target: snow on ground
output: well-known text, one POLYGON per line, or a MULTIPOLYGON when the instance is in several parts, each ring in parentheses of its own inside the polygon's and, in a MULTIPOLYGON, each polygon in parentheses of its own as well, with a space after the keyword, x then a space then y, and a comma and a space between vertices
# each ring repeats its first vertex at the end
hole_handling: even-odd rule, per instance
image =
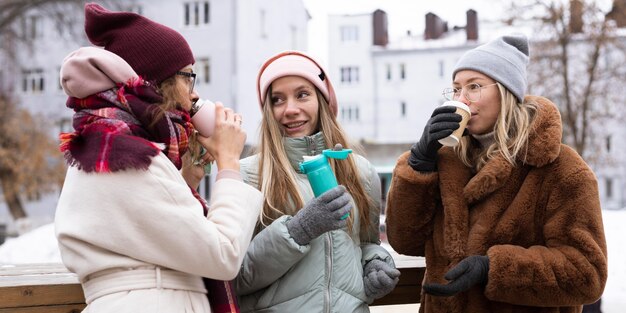
POLYGON ((626 208, 614 211, 603 210, 603 219, 608 250, 609 265, 608 272, 608 279, 602 299, 602 308, 603 313, 624 313, 626 306, 626 208))
MULTIPOLYGON (((602 301, 602 313, 623 313, 626 306, 626 208, 615 211, 603 211, 604 224, 609 256, 609 275, 602 301)), ((0 248, 0 267, 4 264, 61 262, 53 224, 47 224, 15 238, 7 240, 0 248)))
POLYGON ((16 238, 7 239, 4 244, 0 245, 0 267, 4 264, 44 263, 52 263, 61 262, 60 253, 54 231, 54 224, 52 223, 37 228, 16 238))

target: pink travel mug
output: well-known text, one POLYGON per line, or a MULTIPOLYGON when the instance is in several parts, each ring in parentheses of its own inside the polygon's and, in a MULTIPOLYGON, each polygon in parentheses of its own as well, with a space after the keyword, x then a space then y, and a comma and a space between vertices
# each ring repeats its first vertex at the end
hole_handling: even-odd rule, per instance
POLYGON ((195 128, 199 133, 201 135, 205 137, 209 137, 213 134, 215 127, 215 105, 212 101, 200 99, 194 103, 190 112, 191 117, 191 121, 195 128))

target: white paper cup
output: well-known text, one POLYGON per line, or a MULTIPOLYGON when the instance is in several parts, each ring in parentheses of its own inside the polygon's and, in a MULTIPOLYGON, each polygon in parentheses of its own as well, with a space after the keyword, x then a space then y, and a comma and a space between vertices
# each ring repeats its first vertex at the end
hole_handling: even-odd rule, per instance
POLYGON ((440 139, 439 142, 443 145, 452 147, 457 146, 462 136, 464 131, 471 116, 471 112, 468 106, 462 102, 456 101, 446 101, 440 106, 453 106, 457 108, 456 113, 462 116, 459 128, 454 131, 451 135, 445 138, 440 139))
POLYGON ((191 121, 195 128, 201 135, 205 137, 209 137, 213 134, 215 127, 215 122, 216 116, 215 109, 215 105, 212 101, 200 99, 196 103, 192 111, 191 121))

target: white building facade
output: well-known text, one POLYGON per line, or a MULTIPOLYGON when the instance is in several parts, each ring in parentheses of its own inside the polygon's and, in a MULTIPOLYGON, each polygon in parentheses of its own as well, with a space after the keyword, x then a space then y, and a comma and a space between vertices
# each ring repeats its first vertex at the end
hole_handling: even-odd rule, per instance
MULTIPOLYGON (((310 18, 302 1, 284 0, 207 0, 203 1, 171 0, 137 1, 118 1, 122 9, 135 12, 179 31, 188 41, 197 60, 193 70, 198 73, 196 88, 201 97, 221 102, 246 116, 244 127, 249 134, 248 143, 255 143, 258 123, 261 117, 256 94, 256 75, 263 61, 270 56, 283 50, 307 50, 307 23, 310 18)), ((67 30, 58 31, 55 22, 44 18, 36 12, 28 12, 23 18, 25 26, 24 33, 34 32, 36 38, 33 49, 20 56, 22 68, 4 72, 2 82, 14 81, 13 87, 22 102, 29 108, 65 125, 73 113, 64 107, 66 98, 59 84, 59 71, 63 58, 70 52, 81 46, 90 45, 85 37, 81 15, 72 34, 67 30), (13 81, 10 77, 20 77, 13 81)))
MULTIPOLYGON (((369 152, 367 156, 377 168, 383 180, 383 190, 387 190, 391 172, 399 153, 399 146, 406 149, 420 138, 424 126, 434 109, 445 101, 441 93, 451 85, 453 67, 464 52, 501 35, 515 33, 523 33, 533 40, 532 30, 485 23, 479 33, 476 12, 472 10, 467 11, 467 26, 448 30, 447 24, 429 12, 426 17, 426 29, 424 34, 409 35, 391 42, 377 38, 376 32, 386 31, 386 15, 380 9, 371 14, 329 16, 329 74, 334 81, 339 104, 339 119, 351 138, 362 142, 369 152), (376 17, 382 14, 384 18, 376 17)), ((623 158, 626 153, 626 127, 616 120, 605 123, 599 123, 591 141, 601 156, 591 166, 597 175, 603 209, 617 209, 626 207, 626 162, 623 158)), ((623 97, 612 105, 624 107, 623 97)))
MULTIPOLYGON (((243 126, 248 135, 247 144, 256 145, 261 115, 256 92, 256 76, 262 64, 268 57, 284 50, 307 50, 307 26, 310 18, 302 0, 208 0, 200 1, 178 0, 112 0, 102 6, 115 11, 132 11, 177 30, 188 40, 196 60, 194 70, 197 74, 195 88, 202 98, 223 102, 226 107, 232 108, 244 116, 243 126)), ((77 48, 91 45, 84 34, 84 13, 74 6, 74 11, 67 14, 66 20, 60 22, 34 10, 26 12, 16 23, 16 30, 33 42, 32 47, 18 47, 17 63, 2 62, 3 67, 0 71, 0 85, 17 99, 18 103, 32 112, 42 114, 55 125, 49 132, 55 139, 60 132, 72 131, 72 111, 65 106, 67 98, 59 82, 59 71, 64 57, 77 48)), ((57 195, 44 196, 44 203, 25 203, 27 212, 31 216, 44 216, 47 222, 52 220, 57 195)), ((4 202, 0 200, 0 223, 12 223, 4 202)), ((208 198, 211 178, 209 176, 199 189, 208 198)), ((34 221, 39 224, 45 221, 34 221)))

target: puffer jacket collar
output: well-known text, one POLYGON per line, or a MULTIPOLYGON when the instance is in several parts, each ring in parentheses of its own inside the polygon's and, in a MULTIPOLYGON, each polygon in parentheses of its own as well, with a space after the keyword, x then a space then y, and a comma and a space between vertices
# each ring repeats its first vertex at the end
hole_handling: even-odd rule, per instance
POLYGON ((297 173, 301 173, 298 163, 303 162, 303 156, 312 156, 320 154, 326 147, 325 140, 322 132, 319 132, 310 136, 299 137, 297 138, 285 137, 283 140, 284 146, 290 163, 297 173))

